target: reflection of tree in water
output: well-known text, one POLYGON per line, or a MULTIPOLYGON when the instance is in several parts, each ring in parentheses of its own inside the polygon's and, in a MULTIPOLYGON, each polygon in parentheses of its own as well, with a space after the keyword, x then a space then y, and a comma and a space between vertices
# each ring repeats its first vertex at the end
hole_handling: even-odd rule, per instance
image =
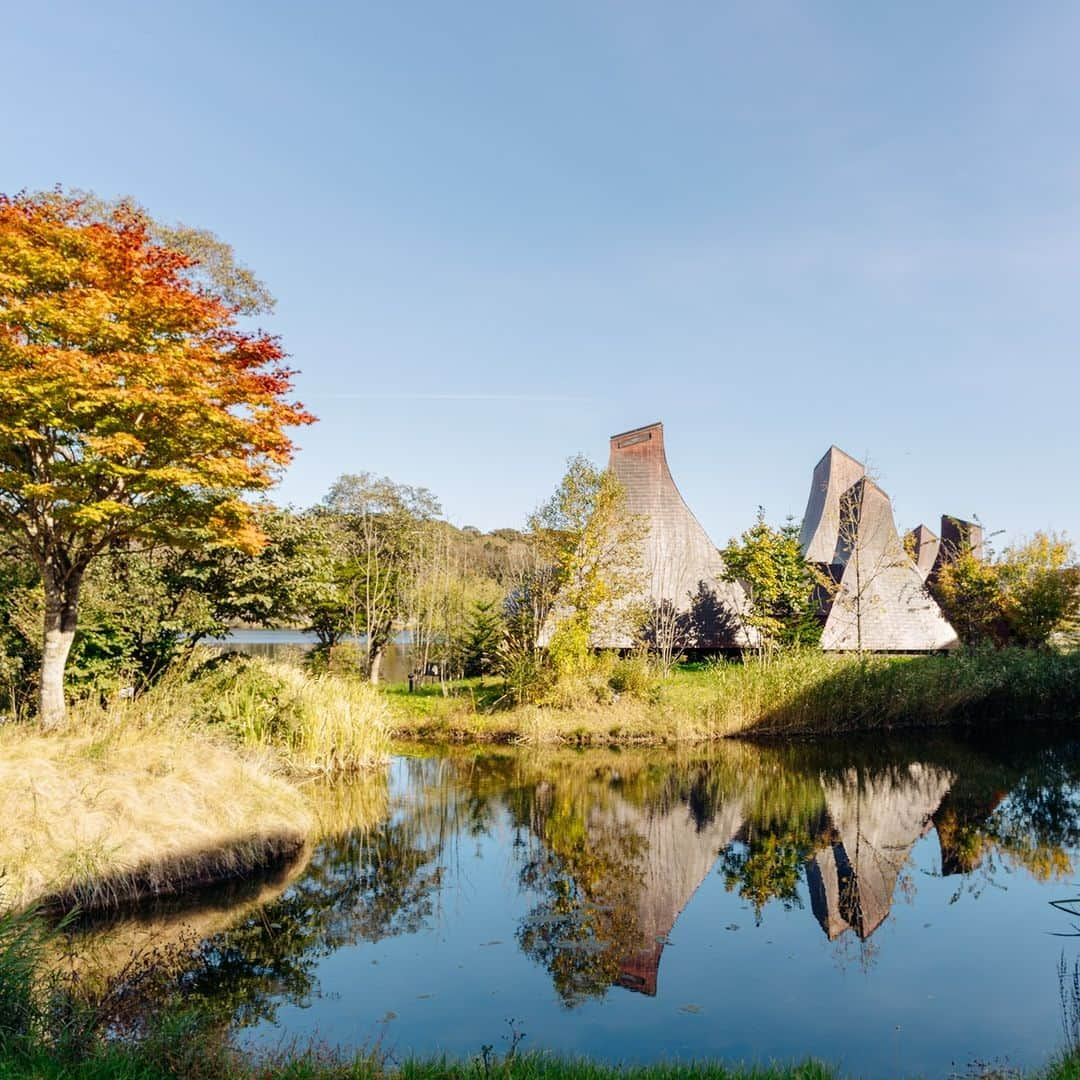
POLYGON ((655 994, 660 953, 676 919, 738 827, 741 817, 738 801, 723 796, 733 788, 731 772, 721 775, 700 762, 681 763, 661 758, 627 757, 586 756, 574 767, 568 763, 533 785, 528 798, 514 806, 519 825, 540 842, 525 846, 527 853, 520 875, 521 886, 540 895, 539 903, 521 923, 516 937, 524 952, 548 970, 562 1001, 570 1007, 617 984, 645 994, 655 994))
POLYGON ((793 827, 776 833, 760 833, 753 829, 747 839, 734 842, 720 856, 719 870, 724 878, 725 887, 729 892, 734 891, 753 906, 756 924, 760 925, 764 908, 770 901, 779 901, 786 912, 804 906, 798 888, 805 865, 814 848, 808 832, 795 823, 793 827))
POLYGON ((588 997, 601 996, 618 978, 622 959, 639 938, 637 909, 644 839, 625 824, 588 833, 574 829, 572 839, 559 841, 557 826, 550 831, 555 838, 551 847, 540 846, 521 868, 520 881, 523 887, 540 894, 542 899, 522 921, 517 932, 517 940, 524 953, 547 969, 563 1003, 572 1007, 588 997))
POLYGON ((870 964, 869 940, 909 881, 902 873, 917 839, 936 826, 945 874, 990 874, 996 858, 1025 868, 1040 878, 1069 867, 1068 849, 1080 844, 1080 749, 1054 744, 983 748, 938 736, 921 739, 915 749, 884 745, 725 746, 691 758, 658 753, 525 754, 502 750, 412 761, 400 766, 409 781, 388 823, 372 831, 341 829, 318 847, 304 876, 281 896, 203 946, 186 984, 242 1024, 273 1017, 279 1001, 304 1003, 317 994, 316 964, 340 946, 419 930, 432 913, 442 881, 441 867, 457 837, 486 835, 506 817, 516 829, 519 884, 535 901, 515 933, 522 952, 547 970, 562 1001, 571 1007, 616 985, 655 994, 662 950, 675 921, 718 858, 724 885, 751 905, 759 922, 770 902, 789 910, 803 905, 803 874, 814 915, 841 952, 859 948, 859 963, 870 964))
POLYGON ((344 946, 417 931, 432 912, 432 897, 441 884, 441 867, 433 864, 439 849, 420 842, 414 824, 405 819, 370 835, 351 833, 323 843, 315 850, 305 875, 282 896, 226 932, 211 937, 200 946, 184 981, 185 992, 206 1000, 212 1010, 240 1027, 273 1018, 282 1002, 305 1006, 319 992, 315 971, 320 959, 344 946))

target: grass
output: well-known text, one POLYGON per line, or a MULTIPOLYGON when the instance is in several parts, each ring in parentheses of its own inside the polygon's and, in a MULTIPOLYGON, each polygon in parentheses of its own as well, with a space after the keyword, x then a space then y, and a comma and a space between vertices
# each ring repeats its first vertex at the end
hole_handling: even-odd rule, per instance
POLYGON ((20 724, 0 727, 0 845, 0 909, 20 909, 39 900, 60 907, 98 908, 147 895, 162 895, 244 873, 299 853, 313 822, 302 795, 274 772, 266 756, 240 752, 221 740, 180 725, 135 725, 112 717, 46 736, 20 724))
POLYGON ((598 695, 593 684, 555 704, 507 708, 505 689, 497 680, 468 680, 446 692, 426 685, 412 695, 397 685, 385 691, 392 710, 389 725, 395 738, 441 742, 491 742, 588 745, 615 744, 663 745, 707 741, 730 736, 792 736, 923 727, 998 720, 1073 720, 1080 716, 1080 653, 992 648, 939 656, 850 656, 809 651, 766 659, 685 665, 633 693, 598 695))
MULTIPOLYGON (((387 702, 375 687, 360 681, 331 674, 313 676, 292 665, 234 654, 210 659, 193 667, 172 672, 148 693, 129 706, 137 715, 174 723, 179 720, 216 729, 244 747, 269 749, 291 773, 330 773, 367 769, 386 762, 387 729, 390 712, 387 702)), ((114 703, 111 711, 123 713, 124 703, 114 703)))
MULTIPOLYGON (((163 681, 136 700, 77 703, 63 729, 46 735, 23 723, 0 725, 0 912, 42 902, 60 908, 100 909, 147 896, 168 895, 250 873, 298 856, 306 843, 327 832, 325 797, 309 801, 302 791, 307 776, 351 774, 386 762, 388 702, 373 686, 330 675, 311 677, 291 666, 233 657, 169 673, 163 681)), ((368 803, 380 803, 379 785, 342 785, 338 818, 371 816, 368 803)))

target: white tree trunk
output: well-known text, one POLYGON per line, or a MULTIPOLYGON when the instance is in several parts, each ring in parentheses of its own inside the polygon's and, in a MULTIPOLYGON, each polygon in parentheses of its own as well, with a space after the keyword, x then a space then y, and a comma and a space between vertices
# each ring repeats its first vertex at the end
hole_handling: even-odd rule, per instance
POLYGON ((66 716, 66 704, 64 690, 64 673, 76 630, 78 597, 80 578, 73 577, 64 582, 58 582, 46 575, 45 585, 46 595, 43 653, 40 677, 39 717, 41 726, 46 730, 53 729, 62 724, 66 716))

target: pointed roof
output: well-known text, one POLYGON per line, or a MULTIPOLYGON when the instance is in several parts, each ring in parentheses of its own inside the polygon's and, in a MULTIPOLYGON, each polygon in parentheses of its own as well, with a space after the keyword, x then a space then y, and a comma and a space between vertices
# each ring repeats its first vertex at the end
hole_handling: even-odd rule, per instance
MULTIPOLYGON (((648 527, 642 549, 643 564, 648 578, 646 602, 670 604, 683 619, 681 634, 683 647, 707 649, 746 647, 755 643, 756 635, 744 629, 740 616, 748 600, 740 584, 723 581, 724 564, 718 550, 686 504, 671 474, 665 451, 663 425, 658 422, 610 437, 609 468, 623 485, 628 512, 645 517, 648 527)), ((616 634, 593 643, 601 647, 626 647, 633 643, 624 635, 616 634)))
POLYGON ((800 544, 807 561, 818 564, 831 565, 837 562, 840 526, 840 500, 844 492, 865 475, 865 466, 833 444, 814 468, 811 488, 800 534, 800 544))
POLYGON ((864 477, 843 493, 834 565, 842 567, 838 589, 828 612, 820 643, 824 650, 903 652, 938 651, 957 646, 958 636, 943 616, 935 600, 928 594, 917 566, 905 550, 897 532, 888 495, 874 482, 864 477))
POLYGON ((943 566, 956 560, 961 554, 969 552, 980 561, 984 558, 984 537, 983 528, 979 523, 962 519, 949 515, 943 515, 941 519, 941 540, 934 564, 929 576, 933 579, 943 566))
POLYGON ((940 539, 925 524, 921 524, 905 535, 905 548, 910 552, 918 570, 924 581, 928 578, 937 560, 940 548, 940 539))

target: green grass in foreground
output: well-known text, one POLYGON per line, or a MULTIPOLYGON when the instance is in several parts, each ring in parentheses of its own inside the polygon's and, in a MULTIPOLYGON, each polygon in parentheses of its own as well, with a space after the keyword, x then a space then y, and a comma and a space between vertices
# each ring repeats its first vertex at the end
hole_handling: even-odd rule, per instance
POLYGON ((1080 718, 1080 654, 1015 648, 968 650, 941 656, 851 656, 808 651, 761 659, 681 666, 632 693, 612 693, 601 680, 582 680, 577 693, 565 693, 559 705, 505 707, 505 690, 497 680, 466 680, 448 690, 428 685, 411 695, 396 685, 384 691, 391 706, 390 729, 397 738, 436 741, 486 741, 588 744, 620 743, 657 744, 710 740, 735 735, 801 735, 908 728, 1011 719, 1057 721, 1080 718))
MULTIPOLYGON (((565 1059, 539 1054, 523 1054, 509 1061, 418 1059, 391 1066, 364 1054, 351 1059, 328 1052, 312 1051, 260 1061, 248 1060, 234 1051, 219 1050, 208 1053, 205 1046, 178 1030, 175 1046, 158 1043, 141 1047, 114 1046, 73 1061, 43 1051, 15 1055, 0 1049, 0 1078, 46 1080, 240 1080, 436 1080, 840 1080, 845 1074, 825 1064, 811 1061, 793 1065, 741 1066, 707 1061, 618 1066, 580 1058, 565 1059)), ((1043 1068, 1025 1072, 1012 1069, 979 1071, 978 1066, 961 1075, 974 1080, 1077 1080, 1080 1076, 1080 1056, 1074 1054, 1058 1058, 1043 1068)))

